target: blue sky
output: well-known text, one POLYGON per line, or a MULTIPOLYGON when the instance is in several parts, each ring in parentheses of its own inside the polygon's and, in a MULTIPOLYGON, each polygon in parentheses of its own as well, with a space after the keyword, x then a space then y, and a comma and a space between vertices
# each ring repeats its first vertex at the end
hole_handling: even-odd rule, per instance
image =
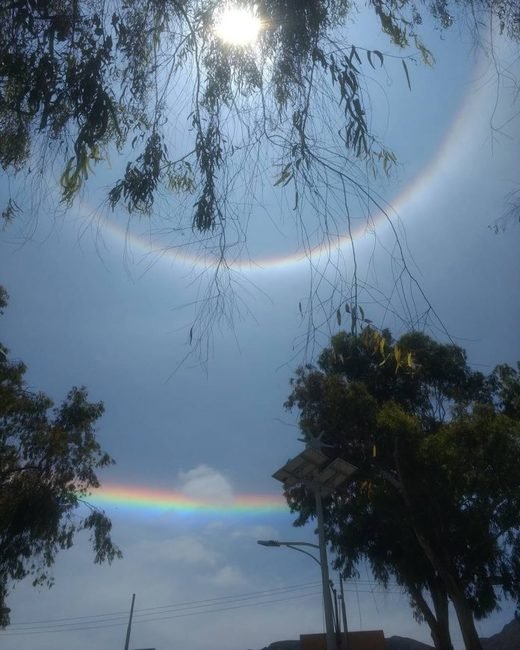
MULTIPOLYGON (((310 272, 308 262, 278 264, 237 273, 239 295, 245 302, 233 328, 215 327, 205 365, 192 358, 177 368, 186 353, 193 302, 204 288, 188 263, 150 253, 137 241, 127 242, 113 229, 93 227, 85 215, 92 210, 78 206, 58 219, 43 211, 35 218, 24 217, 0 235, 0 280, 12 297, 2 324, 2 340, 16 357, 28 363, 28 384, 60 400, 71 385, 87 385, 92 399, 105 401, 106 413, 99 426, 99 440, 118 462, 101 476, 109 482, 226 498, 230 495, 281 493, 270 474, 301 450, 294 417, 283 410, 291 376, 303 357, 301 342, 307 332, 297 304, 308 295, 310 272)), ((110 567, 93 566, 85 539, 59 557, 55 568, 56 584, 51 590, 36 590, 24 583, 17 585, 10 599, 13 626, 1 637, 5 650, 116 647, 123 644, 131 593, 138 594, 131 648, 203 650, 210 640, 215 650, 261 648, 273 641, 323 629, 316 565, 295 552, 257 547, 257 538, 314 540, 312 528, 293 530, 291 513, 226 517, 186 517, 113 507, 114 535, 126 557, 110 567), (42 631, 44 623, 34 623, 31 636, 26 622, 78 618, 75 631, 42 631), (101 615, 124 612, 109 621, 101 615)), ((518 184, 520 122, 506 78, 497 92, 493 67, 472 50, 470 39, 455 33, 442 42, 433 34, 437 63, 433 70, 413 66, 411 93, 397 71, 381 77, 376 120, 403 163, 392 179, 378 182, 377 188, 398 210, 397 224, 407 244, 415 273, 453 338, 468 350, 470 361, 485 372, 500 362, 514 363, 520 356, 518 285, 520 274, 518 225, 512 224, 505 233, 494 235, 488 227, 502 212, 505 196, 518 184), (493 132, 491 122, 504 128, 493 132)), ((346 584, 350 629, 378 629, 429 641, 428 627, 416 625, 405 598, 392 589, 384 594, 362 567, 359 582, 346 584)), ((385 250, 394 246, 389 227, 381 222, 375 233, 356 239, 357 254, 366 278, 388 292, 392 283, 385 250)), ((262 250, 252 247, 254 255, 297 249, 295 230, 286 216, 281 239, 253 214, 252 235, 262 229, 262 250)), ((481 634, 495 633, 513 614, 510 606, 480 625, 481 634)), ((367 315, 383 325, 380 308, 369 305, 367 315)), ((277 198, 265 189, 268 204, 281 205, 277 198)), ((452 627, 457 650, 462 647, 456 626, 452 627)))

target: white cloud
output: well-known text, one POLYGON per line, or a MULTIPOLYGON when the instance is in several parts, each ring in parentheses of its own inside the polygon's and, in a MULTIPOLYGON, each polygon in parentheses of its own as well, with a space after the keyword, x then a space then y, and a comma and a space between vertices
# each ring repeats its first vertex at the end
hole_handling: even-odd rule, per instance
POLYGON ((186 563, 201 566, 215 566, 218 562, 219 556, 215 551, 206 547, 198 538, 190 536, 182 536, 171 541, 171 556, 173 561, 186 563))
POLYGON ((253 526, 245 527, 234 530, 231 535, 232 538, 241 539, 243 538, 256 540, 277 539, 279 538, 279 533, 274 527, 267 525, 257 525, 253 526))
POLYGON ((243 585, 247 584, 247 580, 240 570, 236 567, 231 565, 227 565, 220 568, 209 580, 214 585, 222 588, 227 587, 243 586, 243 585))
POLYGON ((228 525, 219 519, 218 521, 210 521, 205 527, 205 533, 211 535, 221 534, 224 531, 228 531, 228 525))
POLYGON ((233 500, 233 491, 230 483, 224 475, 216 470, 204 464, 198 466, 185 472, 180 470, 178 477, 180 484, 180 490, 185 496, 206 501, 225 504, 233 500))

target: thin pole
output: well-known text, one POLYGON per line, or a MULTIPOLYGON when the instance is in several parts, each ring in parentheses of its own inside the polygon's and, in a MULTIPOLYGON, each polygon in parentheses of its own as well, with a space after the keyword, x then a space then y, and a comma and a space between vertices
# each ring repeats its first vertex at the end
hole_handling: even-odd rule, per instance
POLYGON ((321 569, 325 620, 326 634, 326 646, 327 650, 336 650, 335 636, 334 632, 332 600, 330 590, 330 582, 328 570, 328 565, 326 549, 326 543, 324 531, 323 515, 323 511, 320 487, 317 482, 314 486, 318 528, 319 546, 321 569))
MULTIPOLYGON (((281 543, 279 544, 287 547, 291 549, 305 554, 315 561, 317 564, 321 566, 320 562, 313 554, 308 552, 303 549, 302 549, 297 546, 290 543, 281 543)), ((311 546, 316 546, 316 548, 318 548, 317 546, 312 544, 311 546)))
POLYGON ((127 630, 125 643, 124 650, 129 650, 129 646, 131 629, 133 614, 135 599, 135 594, 132 595, 131 607, 128 625, 127 630))
POLYGON ((337 639, 340 632, 340 623, 338 605, 338 598, 337 591, 334 586, 332 581, 330 581, 330 587, 333 597, 333 601, 334 623, 334 627, 336 635, 337 639))
POLYGON ((344 650, 349 650, 348 626, 347 623, 346 607, 344 591, 343 584, 343 580, 340 572, 339 580, 340 578, 340 593, 342 613, 343 622, 344 636, 345 645, 344 650))

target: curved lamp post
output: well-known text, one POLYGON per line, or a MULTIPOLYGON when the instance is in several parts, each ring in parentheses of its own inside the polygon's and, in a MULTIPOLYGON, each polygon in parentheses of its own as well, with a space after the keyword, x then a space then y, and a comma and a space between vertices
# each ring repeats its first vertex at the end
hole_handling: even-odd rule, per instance
POLYGON ((287 547, 305 554, 312 559, 321 567, 321 562, 311 553, 298 547, 304 546, 311 547, 319 550, 319 545, 313 543, 305 542, 286 542, 275 540, 257 540, 257 544, 268 547, 287 547))
MULTIPOLYGON (((289 542, 274 540, 257 540, 257 544, 268 547, 286 547, 303 553, 312 559, 321 567, 321 563, 316 556, 303 549, 299 548, 301 546, 305 546, 319 549, 319 545, 307 542, 289 542)), ((340 573, 340 593, 344 634, 345 650, 349 650, 348 629, 344 594, 343 587, 343 581, 340 573)), ((333 589, 331 581, 330 583, 331 590, 333 589)))
POLYGON ((295 458, 291 459, 281 468, 273 474, 273 478, 282 482, 285 490, 298 486, 303 486, 314 494, 315 499, 318 534, 318 545, 306 543, 283 543, 272 540, 268 541, 267 546, 290 546, 311 556, 320 565, 321 571, 326 633, 326 650, 336 650, 336 646, 334 630, 332 601, 330 592, 326 543, 324 531, 322 497, 331 493, 350 478, 357 468, 339 457, 331 461, 320 449, 313 446, 309 446, 295 458), (295 546, 308 545, 319 549, 320 560, 299 548, 295 546))

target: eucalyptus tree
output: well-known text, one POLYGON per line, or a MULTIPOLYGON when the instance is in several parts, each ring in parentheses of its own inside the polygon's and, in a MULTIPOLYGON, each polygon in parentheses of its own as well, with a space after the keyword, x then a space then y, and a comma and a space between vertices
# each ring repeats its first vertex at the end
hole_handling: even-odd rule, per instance
MULTIPOLYGON (((24 363, 9 361, 7 348, 0 344, 0 627, 8 624, 10 614, 5 602, 14 583, 30 576, 34 585, 53 585, 52 566, 59 551, 71 548, 77 533, 84 530, 89 534, 96 564, 121 557, 121 552, 111 539, 111 522, 104 512, 88 503, 88 497, 92 489, 99 487, 96 471, 115 462, 101 447, 95 438, 95 424, 104 411, 102 403, 89 402, 86 388, 73 388, 61 405, 54 407, 52 400, 43 393, 31 391, 24 380, 26 369, 24 363)), ((7 293, 0 286, 0 313, 7 303, 7 293)))
MULTIPOLYGON (((356 39, 349 27, 361 6, 346 0, 261 0, 252 6, 241 0, 235 5, 260 27, 254 44, 226 42, 218 28, 227 4, 216 0, 105 0, 8 0, 0 5, 0 165, 7 174, 25 174, 23 195, 29 186, 39 198, 52 178, 49 169, 57 168, 62 204, 71 205, 98 169, 104 169, 111 183, 106 201, 113 209, 121 205, 134 215, 151 215, 164 206, 161 228, 175 234, 172 246, 183 247, 188 235, 209 259, 215 280, 214 291, 204 308, 217 316, 230 281, 225 279, 233 261, 247 245, 247 227, 252 203, 261 204, 264 180, 283 191, 298 220, 307 212, 315 214, 321 233, 319 240, 333 251, 339 234, 352 234, 355 201, 366 207, 364 217, 369 225, 371 206, 383 207, 367 182, 367 173, 390 170, 397 157, 371 129, 372 118, 367 73, 377 75, 381 67, 400 75, 404 90, 411 83, 408 63, 416 57, 431 65, 433 57, 421 36, 423 20, 432 20, 441 30, 469 17, 476 28, 489 19, 509 38, 518 41, 520 30, 516 0, 371 0, 368 6, 393 50, 384 52, 356 39), (109 164, 121 157, 125 171, 118 177, 109 164)), ((357 309, 359 283, 354 250, 353 271, 338 278, 328 304, 327 317, 348 297, 357 309)), ((8 223, 24 205, 14 192, 3 205, 3 218, 8 223)), ((396 229, 396 276, 410 273, 396 229)), ((312 247, 304 226, 300 229, 304 249, 312 247)))
MULTIPOLYGON (((467 650, 482 650, 473 619, 485 617, 498 608, 502 597, 520 602, 520 472, 517 461, 520 444, 520 372, 507 365, 499 366, 488 377, 469 368, 464 351, 455 345, 439 344, 420 332, 407 334, 394 343, 388 332, 379 334, 367 327, 360 336, 342 333, 332 338, 331 344, 321 355, 317 367, 309 366, 298 369, 286 407, 299 409, 299 426, 307 440, 319 438, 330 455, 343 457, 358 467, 352 481, 325 505, 327 535, 339 558, 338 564, 349 577, 363 559, 369 562, 375 577, 385 585, 392 577, 406 590, 416 615, 430 626, 433 641, 439 650, 451 649, 448 620, 448 601, 452 602, 467 650)), ((298 512, 297 525, 314 516, 314 506, 303 488, 288 490, 287 497, 293 511, 298 512)))

